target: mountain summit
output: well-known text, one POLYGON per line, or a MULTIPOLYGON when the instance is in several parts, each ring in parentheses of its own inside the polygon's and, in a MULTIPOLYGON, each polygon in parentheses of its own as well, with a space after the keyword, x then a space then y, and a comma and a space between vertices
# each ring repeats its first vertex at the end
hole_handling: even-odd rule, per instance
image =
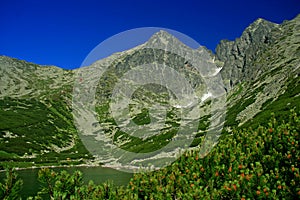
MULTIPOLYGON (((259 65, 256 59, 267 55, 264 55, 266 51, 276 55, 279 53, 279 48, 284 52, 284 47, 288 47, 289 40, 294 40, 299 30, 299 17, 286 23, 279 25, 262 19, 258 19, 247 28, 242 34, 242 36, 234 41, 222 40, 216 49, 216 58, 223 63, 222 75, 226 82, 226 87, 231 88, 241 82, 250 80, 258 76, 258 73, 266 72, 270 67, 265 66, 269 64, 259 65), (280 45, 277 44, 283 42, 285 43, 280 45), (287 37, 289 38, 282 38, 287 37)), ((297 48, 295 48, 290 52, 297 52, 297 48)), ((266 59, 272 59, 270 56, 266 59)))
POLYGON ((148 44, 155 44, 159 43, 159 44, 176 43, 180 43, 180 41, 174 36, 166 31, 162 30, 159 31, 152 35, 150 39, 145 43, 148 44))

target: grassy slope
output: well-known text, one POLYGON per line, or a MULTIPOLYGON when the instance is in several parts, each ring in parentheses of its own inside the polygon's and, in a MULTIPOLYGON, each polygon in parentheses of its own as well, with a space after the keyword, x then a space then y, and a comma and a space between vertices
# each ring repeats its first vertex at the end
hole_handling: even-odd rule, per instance
POLYGON ((19 99, 5 98, 0 100, 0 105, 2 109, 0 111, 0 130, 2 137, 0 140, 1 152, 0 156, 1 166, 13 164, 14 165, 21 165, 22 162, 31 162, 48 164, 51 163, 56 163, 61 160, 65 160, 69 158, 77 159, 82 158, 90 158, 90 156, 85 156, 88 152, 78 138, 77 133, 72 121, 73 121, 72 116, 66 105, 63 101, 54 101, 43 103, 34 99, 19 99), (52 145, 55 144, 58 148, 68 146, 73 139, 75 139, 75 146, 66 151, 58 152, 54 152, 52 145), (51 106, 46 106, 46 104, 51 104, 51 106), (14 160, 14 164, 10 162, 14 160), (27 154, 24 156, 25 151, 27 154))

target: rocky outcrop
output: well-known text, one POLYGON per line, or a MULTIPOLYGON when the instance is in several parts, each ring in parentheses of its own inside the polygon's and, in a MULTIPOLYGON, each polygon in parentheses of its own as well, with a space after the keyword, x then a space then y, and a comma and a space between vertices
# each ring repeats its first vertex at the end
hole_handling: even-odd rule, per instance
POLYGON ((231 89, 228 94, 228 107, 230 117, 235 116, 232 122, 241 125, 252 120, 265 111, 270 110, 278 112, 281 109, 299 109, 299 85, 300 63, 300 15, 294 19, 283 23, 279 25, 271 25, 267 22, 259 20, 245 30, 241 38, 233 42, 226 42, 232 46, 229 46, 230 52, 227 51, 229 45, 219 44, 218 49, 217 56, 224 61, 224 65, 222 71, 223 78, 227 80, 227 87, 231 89), (257 35, 249 36, 257 31, 257 35), (238 50, 240 48, 242 44, 243 50, 238 50), (227 47, 222 50, 222 45, 227 47))
MULTIPOLYGON (((260 53, 263 52, 268 45, 273 42, 273 38, 270 32, 275 29, 279 29, 279 25, 273 23, 260 18, 253 23, 243 32, 242 36, 234 41, 222 40, 216 49, 216 58, 223 63, 223 68, 221 72, 223 78, 226 84, 226 87, 230 89, 238 83, 242 82, 251 78, 243 73, 248 69, 251 68, 251 64, 260 53)), ((256 74, 251 74, 254 76, 256 74)))

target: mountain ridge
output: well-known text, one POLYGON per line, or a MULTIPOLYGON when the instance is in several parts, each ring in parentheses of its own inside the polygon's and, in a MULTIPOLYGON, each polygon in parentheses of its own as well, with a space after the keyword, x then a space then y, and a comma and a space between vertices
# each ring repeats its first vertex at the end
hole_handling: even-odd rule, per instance
MULTIPOLYGON (((83 81, 90 81, 94 84, 99 78, 94 70, 100 70, 107 66, 108 68, 95 86, 96 98, 96 109, 98 120, 105 125, 105 131, 112 139, 123 148, 134 152, 147 151, 161 146, 157 144, 166 145, 173 136, 178 124, 176 117, 176 109, 171 110, 168 114, 169 123, 163 134, 143 142, 117 131, 117 127, 109 112, 109 103, 116 81, 137 64, 147 63, 157 59, 159 63, 165 63, 186 76, 189 80, 197 94, 203 95, 205 90, 201 76, 184 58, 162 50, 171 48, 180 41, 168 33, 161 31, 152 36, 147 42, 127 51, 116 53, 104 59, 97 61, 90 66, 73 70, 66 70, 53 66, 41 66, 0 55, 0 103, 1 107, 0 118, 0 146, 0 156, 1 166, 6 165, 11 160, 19 162, 52 163, 69 163, 70 158, 76 163, 83 163, 92 157, 81 142, 72 117, 72 97, 76 76, 84 70, 89 69, 91 73, 88 77, 83 77, 83 81), (156 50, 147 49, 150 45, 158 45, 156 50), (153 40, 161 40, 156 44, 153 40), (176 127, 170 128, 172 123, 176 127)), ((224 127, 224 132, 229 132, 234 127, 255 126, 260 123, 264 123, 264 116, 272 112, 276 112, 284 117, 287 110, 292 109, 299 110, 300 99, 299 101, 300 28, 299 24, 300 14, 296 18, 278 25, 259 18, 246 29, 240 37, 234 41, 222 40, 216 49, 216 54, 206 53, 212 57, 211 61, 217 66, 223 79, 227 92, 227 115, 224 127)), ((151 105, 154 101, 166 102, 166 90, 152 85, 141 89, 135 93, 135 102, 141 102, 142 106, 151 105)), ((204 103, 200 120, 199 129, 191 146, 197 147, 203 139, 211 116, 205 108, 211 103, 209 97, 204 103)), ((147 110, 132 107, 132 120, 142 124, 148 121, 147 110)), ((207 51, 202 48, 194 51, 207 51)), ((182 43, 183 47, 188 48, 182 43)))

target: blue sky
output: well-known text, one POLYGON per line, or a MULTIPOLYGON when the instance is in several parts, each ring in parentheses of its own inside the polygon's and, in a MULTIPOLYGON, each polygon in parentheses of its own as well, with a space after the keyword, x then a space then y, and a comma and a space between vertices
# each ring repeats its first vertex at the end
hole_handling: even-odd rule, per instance
POLYGON ((240 35, 245 28, 256 19, 260 17, 280 24, 285 19, 290 20, 300 13, 300 0, 256 0, 248 1, 226 0, 205 1, 195 0, 173 1, 153 0, 149 1, 141 0, 108 0, 104 1, 98 0, 73 1, 69 0, 64 1, 50 0, 0 0, 0 54, 44 65, 54 65, 69 69, 79 67, 91 50, 108 38, 121 32, 135 28, 146 27, 163 27, 184 33, 199 43, 213 50, 221 39, 233 40, 240 35))

